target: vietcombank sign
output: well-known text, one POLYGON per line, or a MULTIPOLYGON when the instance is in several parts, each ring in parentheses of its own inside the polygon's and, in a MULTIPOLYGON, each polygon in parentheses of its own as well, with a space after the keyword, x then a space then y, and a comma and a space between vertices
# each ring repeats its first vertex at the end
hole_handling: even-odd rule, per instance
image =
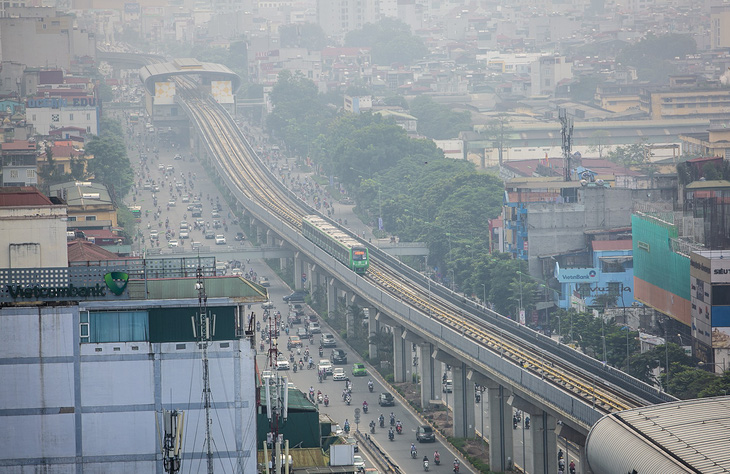
POLYGON ((129 274, 122 272, 109 272, 103 276, 103 283, 98 283, 92 286, 83 286, 71 284, 64 286, 46 286, 36 285, 32 286, 22 285, 6 285, 7 293, 11 299, 15 301, 22 300, 46 300, 73 299, 104 298, 108 296, 118 296, 122 294, 126 288, 129 280, 129 274))

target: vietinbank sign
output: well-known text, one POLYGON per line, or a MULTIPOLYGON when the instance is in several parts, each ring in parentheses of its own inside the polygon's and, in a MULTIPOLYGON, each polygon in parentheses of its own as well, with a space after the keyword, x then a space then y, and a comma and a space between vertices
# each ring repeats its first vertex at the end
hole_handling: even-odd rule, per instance
POLYGON ((32 286, 18 285, 7 285, 7 293, 12 300, 33 300, 31 301, 48 300, 85 299, 89 298, 93 299, 100 298, 104 299, 109 296, 120 296, 126 288, 129 280, 129 274, 122 272, 109 272, 103 277, 104 282, 96 284, 92 286, 82 286, 71 284, 64 286, 46 286, 36 285, 32 286))
POLYGON ((597 271, 592 268, 582 268, 580 269, 558 269, 556 276, 560 283, 583 282, 597 282, 598 278, 597 271))

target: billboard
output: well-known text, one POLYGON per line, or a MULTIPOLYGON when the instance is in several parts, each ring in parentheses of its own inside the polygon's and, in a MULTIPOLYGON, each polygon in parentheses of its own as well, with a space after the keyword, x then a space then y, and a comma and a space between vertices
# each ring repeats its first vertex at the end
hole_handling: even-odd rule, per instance
POLYGON ((593 268, 581 268, 579 269, 558 269, 556 276, 560 283, 589 282, 598 282, 598 276, 597 271, 593 268))
POLYGON ((231 81, 211 81, 211 94, 216 102, 223 104, 234 104, 231 81))
POLYGON ((174 99, 176 91, 174 82, 155 82, 155 94, 154 101, 155 105, 170 105, 174 103, 174 99))

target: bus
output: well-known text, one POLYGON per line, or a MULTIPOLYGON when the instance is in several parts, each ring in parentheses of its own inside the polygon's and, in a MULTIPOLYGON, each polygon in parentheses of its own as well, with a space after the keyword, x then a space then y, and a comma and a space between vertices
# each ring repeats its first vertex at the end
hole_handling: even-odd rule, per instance
POLYGON ((133 217, 134 217, 136 222, 140 223, 142 219, 142 215, 141 206, 133 206, 129 208, 132 213, 133 217))

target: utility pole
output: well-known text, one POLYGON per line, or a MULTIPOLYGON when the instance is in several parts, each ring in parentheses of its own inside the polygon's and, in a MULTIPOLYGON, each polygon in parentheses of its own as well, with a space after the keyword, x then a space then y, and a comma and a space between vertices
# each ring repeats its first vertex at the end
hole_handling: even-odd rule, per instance
POLYGON ((197 281, 195 287, 198 292, 199 306, 197 326, 198 338, 198 343, 202 350, 203 374, 203 390, 206 428, 206 448, 207 474, 214 474, 211 432, 211 423, 210 410, 211 406, 210 393, 209 360, 208 362, 208 346, 211 340, 215 330, 215 321, 211 321, 207 306, 207 298, 204 281, 202 273, 202 267, 198 266, 196 271, 197 275, 197 281))

